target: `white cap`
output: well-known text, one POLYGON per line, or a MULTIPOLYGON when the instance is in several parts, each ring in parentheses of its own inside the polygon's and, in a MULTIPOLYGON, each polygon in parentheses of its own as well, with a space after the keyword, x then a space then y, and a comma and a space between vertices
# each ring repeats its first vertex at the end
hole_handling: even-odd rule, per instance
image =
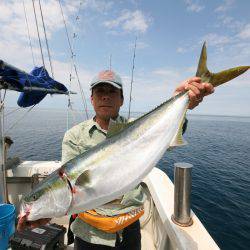
POLYGON ((121 77, 114 72, 110 70, 104 70, 106 71, 102 71, 95 77, 94 77, 90 84, 90 89, 91 89, 100 83, 108 83, 115 87, 119 89, 122 89, 122 82, 121 77))

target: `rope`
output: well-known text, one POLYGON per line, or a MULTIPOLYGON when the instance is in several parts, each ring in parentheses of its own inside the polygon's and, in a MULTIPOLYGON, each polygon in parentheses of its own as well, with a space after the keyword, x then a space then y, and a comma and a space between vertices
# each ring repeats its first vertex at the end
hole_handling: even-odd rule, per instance
POLYGON ((19 107, 5 114, 5 118, 6 117, 19 110, 23 108, 19 107))
POLYGON ((146 218, 145 217, 144 221, 141 221, 141 229, 142 229, 148 224, 152 217, 153 213, 154 206, 153 199, 149 193, 150 200, 149 201, 149 205, 148 214, 146 218))
POLYGON ((68 95, 68 103, 67 114, 66 125, 66 129, 68 132, 69 128, 69 108, 70 98, 68 95))
POLYGON ((42 48, 40 36, 38 25, 36 13, 35 7, 34 0, 32 0, 33 6, 33 10, 35 18, 36 26, 38 37, 40 49, 42 60, 44 68, 45 68, 45 64, 44 59, 42 48))
MULTIPOLYGON (((71 56, 71 58, 74 70, 77 78, 77 82, 80 90, 80 92, 84 107, 87 120, 89 118, 87 108, 87 104, 83 89, 82 88, 78 74, 77 68, 74 59, 75 55, 73 51, 73 48, 71 44, 67 27, 61 3, 61 0, 58 0, 61 12, 62 18, 64 25, 67 38, 68 43, 71 56)), ((78 17, 79 16, 77 16, 76 21, 78 17)))
POLYGON ((28 22, 27 17, 25 5, 24 0, 21 2, 23 2, 23 6, 25 17, 26 24, 28 37, 29 39, 29 44, 31 51, 32 56, 33 64, 35 67, 35 63, 33 49, 31 41, 31 39, 30 35, 28 22))
POLYGON ((62 5, 61 6, 61 2, 62 1, 58 0, 60 7, 62 17, 64 25, 67 38, 70 51, 72 57, 74 57, 74 55, 73 51, 69 37, 69 35, 65 19, 63 12, 62 5))
MULTIPOLYGON (((74 30, 73 31, 73 38, 71 48, 72 53, 71 52, 70 61, 70 76, 69 74, 70 80, 70 91, 72 88, 72 79, 74 79, 74 77, 72 75, 74 63, 73 59, 75 55, 73 53, 72 55, 73 51, 73 43, 75 39, 77 36, 74 30)), ((71 95, 69 93, 68 97, 68 101, 67 118, 67 129, 69 129, 69 115, 71 112, 73 116, 73 108, 71 99, 71 95)), ((68 31, 67 28, 66 23, 64 18, 64 27, 65 25, 67 31, 68 31)), ((68 40, 69 42, 69 37, 67 32, 66 32, 68 40)), ((78 15, 80 11, 80 7, 78 10, 78 15)), ((78 16, 77 14, 77 18, 79 18, 78 16)), ((62 12, 62 7, 61 10, 62 12)))
POLYGON ((68 98, 68 102, 67 117, 67 131, 69 128, 69 112, 70 110, 72 115, 73 121, 73 125, 76 125, 77 123, 77 121, 74 111, 71 100, 69 99, 71 98, 68 98))
POLYGON ((3 100, 2 100, 4 103, 6 95, 7 91, 5 88, 4 93, 3 100))
POLYGON ((128 120, 130 117, 131 102, 132 100, 132 88, 134 75, 134 71, 135 65, 134 67, 135 62, 136 50, 137 36, 135 39, 134 51, 133 58, 132 69, 131 76, 130 91, 129 106, 128 120))
POLYGON ((81 85, 78 75, 77 69, 75 63, 74 65, 74 69, 77 77, 77 81, 79 86, 81 95, 83 101, 86 117, 88 120, 89 118, 87 109, 87 105, 85 96, 82 88, 81 85))
POLYGON ((69 78, 70 76, 69 90, 68 99, 67 114, 67 131, 69 128, 69 114, 71 102, 71 95, 70 95, 72 84, 71 85, 72 79, 72 64, 69 66, 71 66, 70 73, 69 78))
POLYGON ((74 112, 74 111, 71 100, 69 100, 68 103, 68 108, 72 111, 71 115, 72 114, 74 124, 76 124, 76 118, 74 112))
POLYGON ((48 55, 50 66, 52 77, 53 78, 54 78, 54 74, 52 64, 50 51, 47 37, 45 25, 44 21, 42 8, 41 6, 41 2, 40 0, 38 1, 39 3, 40 10, 42 21, 44 34, 45 38, 46 44, 48 55))
POLYGON ((25 115, 21 116, 21 118, 17 120, 16 121, 12 126, 7 129, 5 133, 7 133, 17 125, 30 111, 34 108, 36 104, 34 105, 28 109, 29 110, 25 113, 23 114, 25 115))
MULTIPOLYGON (((83 103, 86 116, 87 120, 89 118, 88 113, 86 98, 80 82, 78 74, 78 71, 75 63, 74 60, 72 60, 74 69, 77 79, 78 85, 80 90, 82 101, 83 103)), ((79 16, 81 8, 81 6, 83 2, 84 1, 80 1, 79 4, 80 5, 78 11, 76 18, 75 17, 76 22, 80 19, 79 16)), ((74 32, 73 39, 77 38, 76 32, 74 32)), ((73 44, 72 47, 73 49, 73 44)))

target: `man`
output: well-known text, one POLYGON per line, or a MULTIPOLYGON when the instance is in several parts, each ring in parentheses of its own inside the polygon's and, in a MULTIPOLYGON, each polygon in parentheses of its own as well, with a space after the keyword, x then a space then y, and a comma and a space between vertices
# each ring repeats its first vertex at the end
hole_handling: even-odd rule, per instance
MULTIPOLYGON (((137 221, 131 221, 131 223, 123 228, 112 228, 111 232, 106 229, 110 226, 104 223, 106 218, 111 219, 116 216, 127 214, 136 210, 141 211, 145 197, 141 186, 139 186, 105 207, 105 205, 77 216, 77 217, 70 227, 75 235, 75 249, 141 249, 141 243, 140 226, 138 218, 143 213, 138 213, 137 221), (97 224, 95 220, 97 216, 99 220, 97 224)), ((62 162, 64 163, 82 153, 106 139, 106 135, 111 118, 119 122, 125 123, 128 121, 123 117, 119 115, 119 111, 124 102, 122 81, 120 77, 112 71, 108 70, 99 73, 91 82, 91 102, 94 108, 96 114, 93 119, 80 123, 67 131, 64 137, 62 145, 62 162)), ((180 84, 176 89, 174 95, 185 90, 189 90, 189 95, 190 101, 189 108, 192 109, 198 105, 206 95, 211 94, 214 90, 212 85, 208 83, 201 83, 201 79, 197 77, 193 77, 180 84)), ((43 219, 30 224, 33 228, 48 221, 43 219)), ((19 221, 19 230, 27 226, 25 221, 19 221)))
MULTIPOLYGON (((123 103, 123 95, 122 80, 118 75, 111 71, 102 71, 91 81, 91 102, 94 108, 96 114, 93 119, 81 123, 75 126, 65 133, 62 145, 62 162, 64 163, 73 158, 77 155, 86 151, 97 144, 106 139, 106 134, 108 130, 110 118, 118 122, 125 123, 128 121, 123 117, 119 116, 119 110, 123 103)), ((134 223, 131 223, 128 227, 123 230, 118 230, 112 233, 102 230, 89 221, 86 223, 79 215, 72 224, 71 228, 75 236, 75 249, 110 249, 106 247, 112 247, 119 246, 119 249, 140 249, 140 226, 138 220, 134 223)), ((98 216, 109 216, 124 214, 139 208, 143 205, 144 199, 141 185, 135 189, 129 192, 113 205, 108 208, 102 206, 93 211, 98 213, 98 216)))

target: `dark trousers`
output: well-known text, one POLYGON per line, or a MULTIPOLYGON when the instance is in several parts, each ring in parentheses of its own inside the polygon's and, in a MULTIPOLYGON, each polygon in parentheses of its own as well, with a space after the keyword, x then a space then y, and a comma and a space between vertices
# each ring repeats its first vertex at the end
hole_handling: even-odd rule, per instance
POLYGON ((141 241, 140 224, 139 220, 138 220, 124 229, 122 234, 123 238, 121 242, 118 234, 117 234, 115 247, 106 246, 104 245, 100 245, 89 243, 77 237, 75 237, 74 245, 74 249, 77 250, 114 250, 112 249, 121 250, 141 250, 141 241))

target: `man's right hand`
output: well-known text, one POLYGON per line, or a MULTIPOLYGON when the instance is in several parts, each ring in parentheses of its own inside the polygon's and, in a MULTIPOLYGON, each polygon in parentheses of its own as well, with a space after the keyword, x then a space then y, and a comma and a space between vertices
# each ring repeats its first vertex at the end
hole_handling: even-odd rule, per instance
POLYGON ((34 221, 27 221, 27 217, 25 216, 19 218, 17 227, 17 231, 22 231, 26 229, 27 228, 34 228, 47 224, 51 219, 52 218, 47 218, 41 219, 34 221))
POLYGON ((203 98, 208 95, 212 94, 214 92, 214 88, 212 84, 210 83, 202 83, 200 77, 192 77, 182 82, 175 90, 174 95, 175 95, 183 91, 188 90, 189 100, 190 100, 188 109, 192 109, 199 105, 200 102, 202 102, 203 98))

